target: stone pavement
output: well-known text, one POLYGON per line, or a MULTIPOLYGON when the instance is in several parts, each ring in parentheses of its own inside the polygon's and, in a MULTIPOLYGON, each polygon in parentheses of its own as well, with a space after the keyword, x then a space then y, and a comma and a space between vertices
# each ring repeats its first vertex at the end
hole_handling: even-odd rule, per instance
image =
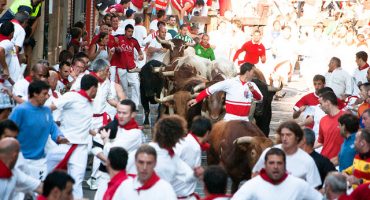
MULTIPOLYGON (((285 86, 281 92, 282 94, 286 92, 285 97, 279 100, 274 100, 272 104, 272 119, 270 129, 270 137, 273 137, 275 134, 275 132, 281 122, 292 119, 292 109, 296 101, 301 97, 309 92, 307 87, 311 87, 311 85, 307 86, 306 82, 301 78, 294 80, 287 85, 289 86, 285 86)), ((85 198, 90 199, 94 199, 95 191, 90 191, 85 181, 83 184, 84 190, 84 194, 85 198)), ((157 105, 151 105, 151 121, 153 126, 157 116, 156 111, 157 105)), ((145 129, 144 131, 146 138, 147 142, 151 141, 151 129, 145 129)), ((203 186, 201 182, 199 182, 195 191, 203 197, 203 192, 202 190, 203 186)), ((143 118, 143 114, 142 107, 139 108, 140 112, 137 116, 137 121, 142 124, 143 118)), ((205 153, 202 157, 202 165, 206 167, 206 158, 205 153)), ((86 176, 86 181, 89 177, 91 171, 88 169, 86 176)), ((231 182, 230 181, 229 187, 231 186, 231 182)))

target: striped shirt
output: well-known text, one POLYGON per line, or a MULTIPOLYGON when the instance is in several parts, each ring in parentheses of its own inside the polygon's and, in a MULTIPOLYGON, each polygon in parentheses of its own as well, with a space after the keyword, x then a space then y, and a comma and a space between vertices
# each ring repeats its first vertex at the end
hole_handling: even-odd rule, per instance
POLYGON ((189 36, 188 35, 182 36, 181 34, 177 34, 174 38, 175 39, 180 39, 187 43, 193 43, 193 39, 189 36))

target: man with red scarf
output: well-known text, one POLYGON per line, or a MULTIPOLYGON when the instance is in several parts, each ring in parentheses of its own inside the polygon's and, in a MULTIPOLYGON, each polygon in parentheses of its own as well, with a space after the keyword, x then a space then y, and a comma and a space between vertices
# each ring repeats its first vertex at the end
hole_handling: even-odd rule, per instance
POLYGON ((257 199, 308 199, 316 200, 322 199, 322 195, 305 181, 301 179, 289 174, 286 170, 286 157, 284 151, 278 148, 272 148, 268 150, 264 158, 265 162, 265 168, 262 169, 257 176, 253 178, 248 181, 236 192, 232 198, 232 200, 257 199))
POLYGON ((16 189, 18 189, 18 192, 36 192, 41 193, 42 189, 42 185, 41 181, 31 177, 27 175, 21 171, 17 168, 15 166, 18 156, 20 152, 20 145, 16 139, 12 138, 5 138, 0 141, 0 199, 5 200, 11 200, 15 198, 16 193, 16 189))
POLYGON ((103 163, 100 164, 99 171, 101 172, 97 178, 97 185, 99 186, 94 199, 101 199, 107 186, 109 180, 109 176, 106 169, 105 165, 107 158, 108 153, 112 147, 120 147, 125 149, 129 153, 133 152, 139 148, 142 143, 142 138, 143 134, 138 125, 135 119, 136 113, 136 105, 132 100, 126 99, 117 104, 117 114, 114 120, 104 127, 102 128, 101 135, 102 143, 100 143, 96 140, 94 140, 94 146, 92 151, 103 163))
POLYGON ((58 163, 54 169, 62 169, 67 170, 70 175, 76 180, 75 184, 73 188, 73 194, 75 198, 83 198, 82 183, 84 179, 86 169, 88 153, 88 145, 92 140, 90 135, 94 135, 96 132, 92 130, 93 108, 93 104, 92 99, 95 98, 98 88, 98 79, 92 75, 84 75, 81 80, 81 86, 79 91, 72 91, 65 94, 56 102, 56 104, 51 106, 52 109, 60 109, 62 113, 61 116, 61 123, 60 130, 64 133, 66 138, 69 140, 69 144, 61 145, 49 152, 48 167, 50 172, 53 169, 55 164, 58 163), (51 160, 53 154, 55 159, 51 160), (57 159, 58 157, 62 160, 57 159))
POLYGON ((206 196, 206 197, 201 200, 229 200, 231 196, 226 194, 227 190, 227 186, 228 176, 224 169, 220 166, 216 165, 212 165, 214 166, 209 166, 205 171, 203 176, 204 188, 204 192, 206 196))
POLYGON ((73 200, 72 189, 74 182, 75 182, 73 178, 65 172, 63 171, 53 171, 47 176, 44 182, 42 195, 38 196, 37 200, 56 200, 54 199, 63 200, 73 200))
POLYGON ((135 165, 137 170, 137 174, 134 178, 132 186, 128 188, 127 184, 122 184, 117 190, 114 200, 122 199, 122 197, 127 197, 123 199, 147 199, 156 200, 173 199, 177 199, 174 191, 171 185, 167 182, 159 177, 156 173, 154 169, 157 163, 157 154, 156 150, 152 146, 144 144, 136 151, 135 156, 135 165))
POLYGON ((23 102, 28 100, 28 87, 30 83, 31 82, 35 80, 39 80, 47 82, 47 78, 49 77, 49 72, 47 66, 41 63, 37 63, 31 68, 31 72, 29 76, 27 76, 23 79, 18 80, 13 87, 13 94, 12 96, 15 101, 19 104, 23 103, 23 102))
MULTIPOLYGON (((201 165, 201 155, 202 151, 209 151, 210 145, 206 140, 207 137, 212 128, 211 122, 207 117, 199 117, 194 118, 191 126, 190 131, 180 142, 176 144, 175 150, 175 154, 177 155, 193 169, 199 168, 199 173, 203 172, 201 165)), ((195 192, 196 185, 198 180, 194 180, 190 182, 185 182, 180 180, 176 180, 173 187, 177 195, 177 198, 180 199, 195 200, 199 196, 195 192)))

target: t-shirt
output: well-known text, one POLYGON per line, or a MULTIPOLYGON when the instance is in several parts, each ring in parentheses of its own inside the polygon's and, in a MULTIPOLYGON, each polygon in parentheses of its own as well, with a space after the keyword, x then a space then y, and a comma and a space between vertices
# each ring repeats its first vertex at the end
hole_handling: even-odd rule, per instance
POLYGON ((346 138, 341 146, 341 148, 338 156, 339 166, 339 171, 341 171, 347 168, 353 164, 353 161, 356 154, 356 151, 354 146, 354 142, 356 137, 356 133, 352 133, 348 138, 346 138))
POLYGON ((365 183, 367 184, 363 184, 357 187, 350 195, 350 197, 351 197, 356 200, 368 200, 370 196, 370 183, 365 183))
MULTIPOLYGON (((302 179, 309 183, 312 187, 316 187, 321 185, 321 180, 318 169, 312 157, 304 151, 302 149, 298 148, 297 152, 291 155, 286 155, 286 169, 288 173, 294 176, 302 179)), ((253 168, 252 172, 259 172, 262 168, 266 167, 264 165, 264 158, 267 152, 271 148, 266 148, 263 152, 257 162, 253 168)), ((273 146, 280 149, 282 149, 282 148, 281 144, 273 146)))
MULTIPOLYGON (((156 60, 162 62, 163 62, 164 58, 166 54, 165 52, 154 52, 151 57, 150 57, 148 61, 152 60, 156 60)), ((151 41, 149 47, 158 48, 162 48, 162 45, 155 39, 151 41)))
POLYGON ((294 107, 294 110, 297 110, 303 106, 315 106, 319 104, 319 97, 314 93, 310 93, 304 96, 298 101, 296 103, 294 107))
POLYGON ((119 35, 117 37, 119 41, 119 45, 117 46, 121 47, 121 51, 119 52, 116 51, 113 55, 112 59, 111 60, 111 65, 123 69, 132 69, 136 67, 136 66, 134 58, 134 49, 135 49, 139 52, 141 52, 140 46, 138 42, 135 38, 131 37, 132 38, 128 38, 125 36, 119 35))
POLYGON ((146 45, 143 42, 144 40, 147 36, 147 31, 145 27, 141 25, 137 25, 134 27, 134 31, 133 36, 137 40, 141 47, 143 47, 146 45))
POLYGON ((370 104, 369 104, 366 102, 362 103, 358 108, 358 116, 361 117, 364 111, 368 109, 369 107, 370 109, 370 104))
POLYGON ((14 24, 14 34, 12 40, 13 44, 21 48, 23 47, 24 40, 25 40, 26 33, 24 29, 19 23, 19 22, 15 20, 13 21, 12 19, 12 23, 14 24))
POLYGON ((211 47, 207 48, 205 48, 199 44, 198 44, 194 46, 195 51, 196 55, 197 55, 204 58, 208 59, 212 61, 215 60, 215 57, 213 49, 211 47))
POLYGON ((259 57, 265 56, 265 48, 263 44, 254 44, 252 41, 248 41, 243 45, 241 49, 245 51, 246 52, 243 63, 244 62, 248 62, 252 64, 257 64, 259 61, 259 57))
POLYGON ((343 138, 340 134, 340 128, 338 120, 340 116, 341 116, 346 113, 345 112, 341 110, 334 116, 326 115, 321 119, 319 129, 319 135, 318 142, 322 144, 323 146, 321 153, 324 156, 330 159, 337 156, 340 150, 341 145, 343 142, 343 138))
POLYGON ((149 30, 151 30, 158 31, 158 26, 157 28, 158 21, 159 20, 155 19, 150 23, 149 30))

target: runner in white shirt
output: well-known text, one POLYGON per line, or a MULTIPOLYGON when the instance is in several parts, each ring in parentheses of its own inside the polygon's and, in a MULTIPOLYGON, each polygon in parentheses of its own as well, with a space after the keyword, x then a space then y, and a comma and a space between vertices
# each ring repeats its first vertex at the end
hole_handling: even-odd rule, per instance
MULTIPOLYGON (((179 143, 177 143, 174 150, 176 155, 177 155, 187 164, 193 169, 201 166, 201 152, 209 149, 210 145, 206 141, 207 136, 212 127, 211 121, 207 118, 203 117, 195 117, 192 123, 191 130, 179 143)), ((183 182, 179 180, 176 180, 173 185, 173 186, 179 200, 180 199, 195 200, 197 194, 194 193, 196 187, 197 181, 195 180, 191 182, 183 182)))
POLYGON ((354 75, 353 75, 355 79, 355 83, 357 86, 364 83, 368 82, 366 76, 367 78, 367 72, 369 68, 369 64, 367 63, 368 55, 365 51, 360 51, 356 53, 356 62, 358 67, 354 70, 354 75))
POLYGON ((61 145, 49 152, 48 165, 49 171, 53 170, 56 163, 57 164, 56 169, 67 169, 69 174, 74 178, 76 182, 73 188, 73 193, 75 198, 83 198, 82 184, 85 174, 87 162, 87 158, 89 149, 88 145, 92 139, 90 134, 95 136, 96 132, 92 130, 93 106, 92 100, 96 95, 98 87, 98 81, 93 75, 85 75, 81 80, 81 90, 77 91, 72 91, 65 94, 58 100, 56 104, 51 106, 53 110, 58 109, 62 110, 60 130, 65 133, 65 137, 69 140, 70 144, 68 145, 61 145))
POLYGON ((11 41, 12 38, 14 33, 14 27, 13 23, 9 22, 3 22, 5 23, 1 24, 0 31, 0 69, 1 69, 0 73, 1 77, 0 76, 1 82, 5 82, 6 87, 10 87, 15 84, 14 83, 14 70, 16 69, 11 69, 12 67, 10 65, 14 49, 14 45, 11 41))
MULTIPOLYGON (((193 175, 200 175, 199 173, 202 169, 201 167, 193 168, 195 169, 190 168, 187 164, 176 155, 173 149, 179 141, 186 133, 186 123, 183 118, 176 115, 173 115, 161 118, 155 125, 154 130, 154 142, 150 142, 149 145, 155 149, 157 153, 157 164, 155 170, 159 177, 167 181, 172 185, 177 180, 185 182, 190 182, 197 178, 193 175)), ((129 154, 129 158, 127 170, 129 174, 138 174, 134 165, 135 161, 134 152, 129 154)))
MULTIPOLYGON (((159 21, 157 24, 157 31, 150 33, 149 34, 144 40, 143 43, 143 45, 147 46, 148 45, 152 42, 150 41, 156 40, 156 36, 160 35, 159 34, 159 31, 158 31, 161 26, 166 27, 166 26, 165 22, 159 21)), ((167 40, 171 40, 172 38, 171 34, 167 32, 166 35, 165 39, 167 40)))
POLYGON ((83 59, 79 58, 72 60, 72 65, 71 70, 70 77, 72 77, 72 81, 70 81, 72 85, 70 89, 70 91, 75 90, 73 91, 77 91, 80 89, 81 81, 82 77, 86 74, 84 73, 85 69, 85 63, 83 59))
POLYGON ((159 160, 157 160, 157 152, 152 146, 148 145, 142 145, 137 151, 135 155, 135 162, 137 173, 133 181, 133 185, 122 184, 117 190, 113 200, 125 199, 136 200, 145 200, 149 199, 154 200, 173 200, 177 199, 174 191, 170 184, 161 178, 156 174, 155 169, 156 164, 159 164, 159 160))
MULTIPOLYGON (((136 16, 135 19, 135 23, 133 36, 138 42, 141 48, 142 52, 144 52, 145 48, 144 40, 147 36, 147 31, 145 27, 143 25, 143 21, 142 17, 138 16, 136 16)), ((139 54, 135 48, 134 56, 135 54, 135 62, 137 67, 140 68, 145 65, 146 61, 146 54, 144 54, 144 59, 141 61, 138 60, 139 56, 139 54)))
MULTIPOLYGON (((303 132, 299 125, 294 121, 288 121, 281 124, 277 130, 277 134, 280 136, 282 143, 274 147, 281 149, 285 152, 286 156, 286 169, 287 173, 304 180, 310 185, 314 188, 321 185, 321 179, 316 165, 314 161, 311 156, 299 148, 299 143, 303 137, 303 132)), ((255 165, 252 170, 254 176, 258 174, 265 166, 264 160, 266 153, 272 148, 266 148, 263 152, 255 165)))
POLYGON ((64 199, 69 200, 73 199, 72 190, 74 182, 75 182, 73 178, 65 172, 63 171, 53 171, 47 176, 44 182, 42 195, 39 195, 37 199, 39 200, 54 199, 64 199))
POLYGON ((19 154, 20 146, 17 140, 13 138, 5 138, 0 141, 0 199, 5 200, 12 200, 15 198, 16 192, 31 192, 35 191, 39 193, 42 191, 42 184, 40 180, 31 177, 27 175, 18 169, 14 167, 16 163, 19 154))
POLYGON ((164 22, 166 19, 166 11, 164 10, 159 10, 157 13, 157 18, 152 21, 151 22, 149 28, 149 32, 152 33, 158 31, 158 22, 160 21, 164 22))
POLYGON ((131 100, 126 99, 120 102, 117 106, 117 114, 114 120, 106 126, 103 127, 101 133, 101 137, 104 142, 102 143, 94 139, 94 146, 92 151, 96 157, 100 159, 103 163, 99 167, 99 173, 97 177, 97 186, 99 186, 94 199, 100 199, 103 195, 109 180, 109 176, 105 167, 108 154, 111 148, 116 147, 121 147, 125 149, 129 153, 136 151, 140 146, 142 144, 143 134, 135 120, 136 112, 136 107, 135 103, 131 100))
POLYGON ((231 196, 226 194, 227 190, 227 186, 228 176, 224 169, 221 166, 215 165, 207 167, 207 168, 204 172, 203 178, 204 188, 204 192, 206 196, 203 200, 229 200, 231 196))
MULTIPOLYGON (((152 39, 150 43, 147 52, 147 57, 148 61, 152 60, 156 60, 158 61, 163 62, 165 56, 168 49, 162 47, 162 46, 156 39, 152 39)), ((162 25, 159 29, 159 33, 157 37, 158 37, 162 40, 165 40, 166 35, 167 31, 165 27, 163 26, 162 25)))
MULTIPOLYGON (((277 148, 270 148, 267 152, 263 157, 265 167, 260 171, 258 175, 245 183, 234 195, 231 199, 236 200, 269 199, 285 200, 290 199, 301 200, 305 199, 316 200, 322 200, 322 195, 309 184, 301 179, 289 174, 289 173, 286 169, 286 164, 285 153, 281 150, 277 148)), ((304 163, 299 163, 302 165, 304 163)))
POLYGON ((47 81, 49 74, 48 70, 48 66, 45 65, 40 63, 36 63, 31 69, 30 75, 24 78, 17 81, 13 87, 13 99, 19 104, 23 103, 23 102, 28 100, 28 87, 31 81, 36 80, 47 81))
POLYGON ((346 71, 341 68, 341 63, 340 59, 336 57, 332 57, 329 64, 329 69, 327 73, 325 74, 326 86, 332 88, 337 97, 338 98, 343 99, 347 96, 353 95, 354 91, 354 90, 352 78, 346 71))
POLYGON ((14 24, 14 34, 12 40, 16 48, 16 54, 19 54, 21 51, 25 39, 26 33, 24 29, 27 25, 27 23, 29 19, 29 14, 21 11, 21 12, 16 13, 13 20, 10 21, 14 24))
POLYGON ((126 18, 119 26, 119 28, 124 30, 127 25, 130 24, 133 26, 135 26, 135 22, 134 17, 135 11, 131 9, 128 9, 126 12, 126 18))

